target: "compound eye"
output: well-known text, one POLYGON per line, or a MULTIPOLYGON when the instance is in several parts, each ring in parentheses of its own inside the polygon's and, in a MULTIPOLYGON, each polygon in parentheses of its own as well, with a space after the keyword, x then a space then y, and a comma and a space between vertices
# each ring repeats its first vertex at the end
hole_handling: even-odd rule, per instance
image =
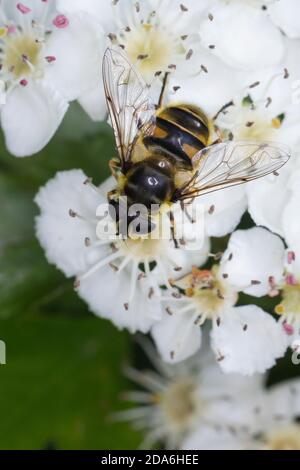
POLYGON ((157 186, 159 183, 157 179, 158 178, 156 178, 152 176, 150 177, 148 177, 148 182, 149 186, 157 186))

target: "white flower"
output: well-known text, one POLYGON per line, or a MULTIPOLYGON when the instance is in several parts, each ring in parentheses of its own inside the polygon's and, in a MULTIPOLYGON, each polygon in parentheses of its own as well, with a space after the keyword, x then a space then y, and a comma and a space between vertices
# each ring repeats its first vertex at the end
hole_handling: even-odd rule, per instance
POLYGON ((278 323, 285 335, 284 343, 293 347, 293 343, 300 338, 300 273, 299 218, 295 217, 295 211, 299 206, 299 196, 297 200, 292 199, 288 206, 289 210, 295 209, 287 218, 287 242, 291 243, 287 250, 279 237, 265 229, 257 227, 246 231, 237 231, 232 236, 227 250, 224 255, 221 267, 222 272, 226 274, 228 281, 237 289, 249 295, 260 297, 266 295, 273 297, 281 296, 274 310, 275 314, 279 315, 278 323))
MULTIPOLYGON (((260 377, 248 379, 235 375, 224 375, 214 363, 210 355, 203 354, 180 364, 171 366, 162 362, 157 356, 151 345, 142 343, 155 369, 154 371, 141 371, 131 368, 127 371, 127 375, 144 390, 126 392, 124 398, 134 403, 136 406, 127 411, 116 414, 119 419, 131 421, 134 427, 145 432, 145 439, 141 447, 149 449, 156 443, 162 444, 165 448, 174 450, 179 447, 189 434, 200 428, 207 433, 212 433, 217 429, 232 429, 239 426, 240 414, 244 418, 246 411, 238 408, 238 397, 253 394, 259 389, 260 377)), ((252 424, 248 421, 249 429, 252 424)))
POLYGON ((299 57, 295 48, 291 47, 289 51, 289 56, 277 67, 254 72, 246 75, 232 100, 224 110, 217 116, 216 123, 225 137, 230 136, 236 140, 243 140, 280 142, 296 149, 299 143, 298 123, 300 116, 299 106, 294 100, 294 93, 293 84, 297 78, 299 68, 294 66, 299 57))
POLYGON ((255 227, 248 230, 239 230, 233 233, 229 241, 227 249, 223 256, 221 263, 221 270, 223 274, 226 273, 226 278, 236 289, 245 293, 256 297, 260 297, 268 294, 270 289, 269 280, 271 276, 275 282, 279 282, 282 278, 283 271, 282 267, 285 259, 285 248, 281 239, 267 230, 260 227, 255 227))
POLYGON ((291 38, 300 38, 300 25, 298 20, 300 13, 300 5, 298 0, 278 0, 272 2, 268 10, 271 18, 276 25, 288 36, 291 38))
POLYGON ((299 265, 296 261, 296 255, 294 251, 290 250, 286 251, 283 243, 280 238, 263 228, 257 227, 246 231, 238 231, 233 234, 227 250, 224 256, 225 260, 222 267, 222 271, 227 273, 229 281, 235 286, 247 294, 259 297, 266 295, 273 297, 278 296, 280 292, 282 297, 275 308, 275 313, 281 316, 278 324, 282 329, 285 334, 284 343, 286 347, 296 339, 300 337, 300 272, 299 265), (254 285, 244 288, 249 282, 250 278, 254 280, 254 285))
POLYGON ((280 268, 285 272, 281 282, 276 283, 275 281, 272 287, 272 291, 281 295, 281 299, 275 307, 275 313, 279 315, 279 322, 282 324, 283 328, 287 335, 289 344, 293 349, 297 350, 299 346, 296 342, 300 340, 300 267, 299 263, 300 251, 296 252, 288 248, 287 253, 286 261, 280 268))
POLYGON ((299 379, 292 379, 272 387, 266 393, 267 408, 268 412, 266 418, 261 426, 260 435, 260 439, 257 439, 253 447, 266 450, 300 450, 300 428, 299 424, 300 406, 300 384, 299 379))
POLYGON ((226 372, 237 372, 247 375, 264 371, 274 365, 276 359, 284 354, 287 346, 287 338, 281 326, 267 313, 255 305, 251 305, 236 307, 239 291, 259 296, 269 293, 269 278, 281 279, 282 267, 280 263, 284 258, 284 246, 280 239, 259 228, 254 228, 247 231, 237 231, 232 235, 227 249, 222 258, 220 268, 214 266, 210 271, 193 268, 192 274, 174 283, 180 290, 167 300, 164 318, 152 327, 152 335, 164 360, 171 363, 178 362, 194 354, 201 346, 201 326, 207 319, 212 321, 211 344, 221 368, 226 372))
MULTIPOLYGON (((284 38, 280 30, 272 21, 268 13, 265 2, 237 0, 231 1, 221 0, 217 0, 210 3, 208 9, 209 15, 199 24, 199 31, 203 46, 207 47, 230 66, 242 69, 248 71, 275 65, 279 63, 283 57, 285 50, 284 38), (262 8, 264 3, 265 9, 262 8)), ((296 9, 290 9, 288 14, 290 18, 297 15, 296 9)))
POLYGON ((300 402, 299 398, 300 386, 299 379, 292 379, 282 384, 273 386, 265 391, 262 383, 257 382, 256 390, 249 381, 252 394, 243 392, 236 398, 235 405, 240 411, 237 425, 231 429, 225 426, 221 426, 216 429, 207 429, 200 424, 197 429, 190 433, 184 441, 181 448, 185 450, 255 450, 300 450, 300 429, 299 422, 300 402))
POLYGON ((56 57, 57 49, 47 48, 49 38, 55 35, 62 28, 68 28, 68 19, 64 16, 59 16, 50 2, 39 2, 28 0, 23 3, 12 0, 1 0, 0 25, 1 62, 0 79, 3 93, 1 97, 1 123, 5 136, 6 144, 10 152, 19 157, 30 155, 39 151, 51 138, 60 124, 69 104, 56 87, 46 78, 47 70, 51 68, 57 71, 56 57))
POLYGON ((79 294, 89 305, 91 310, 98 315, 111 319, 118 327, 126 327, 133 332, 137 330, 145 332, 161 317, 161 309, 159 299, 160 291, 159 287, 163 284, 168 285, 170 277, 175 277, 189 271, 192 260, 199 265, 203 264, 207 258, 209 250, 208 238, 204 238, 202 247, 196 252, 183 249, 176 249, 172 240, 143 238, 135 239, 128 238, 124 240, 120 238, 113 241, 106 236, 97 234, 97 226, 100 219, 96 217, 97 209, 101 204, 106 204, 106 193, 93 185, 79 169, 71 171, 59 173, 37 194, 36 201, 41 210, 41 214, 37 219, 37 235, 46 252, 49 262, 53 263, 69 277, 76 277, 75 285, 79 294), (152 270, 154 262, 157 266, 152 270))
POLYGON ((216 123, 225 139, 230 138, 237 140, 246 140, 278 143, 277 145, 287 145, 292 150, 292 158, 280 171, 279 176, 272 174, 251 183, 245 186, 248 202, 248 211, 257 225, 262 225, 283 236, 282 217, 283 211, 290 197, 288 181, 297 164, 297 153, 300 140, 298 128, 300 117, 300 106, 293 102, 293 84, 297 75, 297 70, 294 66, 296 59, 296 51, 292 48, 289 58, 285 63, 278 68, 250 74, 247 79, 247 86, 241 88, 239 94, 232 100, 232 104, 219 114, 216 123))
POLYGON ((0 18, 1 68, 0 72, 1 88, 1 123, 4 133, 7 147, 11 153, 19 157, 31 155, 40 151, 50 140, 59 126, 68 108, 68 101, 76 99, 98 83, 94 76, 95 69, 99 70, 101 62, 101 36, 99 28, 94 29, 92 19, 83 13, 75 15, 65 15, 56 9, 54 1, 28 0, 21 2, 14 0, 2 0, 0 18), (90 54, 85 54, 88 48, 90 54))
POLYGON ((281 171, 279 177, 270 176, 266 177, 263 182, 259 182, 251 183, 248 188, 249 211, 256 224, 262 225, 279 234, 286 239, 288 245, 297 250, 299 227, 299 217, 297 217, 299 200, 300 194, 298 189, 299 185, 299 154, 294 153, 290 161, 281 171))
POLYGON ((206 209, 205 228, 208 236, 221 237, 231 233, 237 226, 241 220, 242 217, 247 208, 247 200, 245 190, 242 186, 230 188, 212 193, 199 198, 199 203, 202 203, 206 209))
MULTIPOLYGON (((86 1, 58 0, 58 7, 67 14, 82 12, 89 14, 98 25, 100 31, 104 30, 104 34, 107 39, 106 46, 119 46, 123 48, 129 59, 139 70, 145 80, 151 87, 153 95, 157 101, 160 91, 163 77, 166 72, 171 72, 178 80, 173 91, 182 86, 186 77, 191 76, 200 71, 199 56, 199 43, 198 26, 203 7, 190 0, 183 2, 176 0, 146 0, 142 2, 131 0, 116 2, 105 0, 101 2, 90 0, 86 1)), ((87 96, 81 97, 80 102, 91 117, 95 119, 102 119, 104 103, 102 87, 98 85, 91 88, 87 96), (102 101, 102 110, 98 108, 102 101)), ((99 69, 94 69, 94 78, 99 80, 99 69)), ((85 54, 90 54, 88 47, 85 54)))

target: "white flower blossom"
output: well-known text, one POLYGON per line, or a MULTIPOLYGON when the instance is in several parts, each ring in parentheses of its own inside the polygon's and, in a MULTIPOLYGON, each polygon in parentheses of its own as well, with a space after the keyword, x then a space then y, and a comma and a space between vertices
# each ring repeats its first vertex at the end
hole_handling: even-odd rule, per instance
MULTIPOLYGON (((254 0, 247 1, 243 0, 216 0, 209 3, 207 7, 208 14, 199 25, 199 32, 203 46, 209 49, 230 66, 247 71, 276 65, 281 61, 285 52, 285 41, 281 29, 280 13, 284 8, 282 0, 280 6, 273 6, 273 2, 262 2, 254 0)), ((288 25, 286 32, 296 27, 297 8, 295 2, 290 4, 290 8, 286 9, 283 27, 288 25)))
POLYGON ((280 263, 284 258, 284 246, 279 238, 260 228, 254 228, 247 231, 237 231, 231 237, 228 247, 221 260, 220 267, 215 266, 210 270, 193 269, 191 274, 173 283, 178 289, 172 296, 165 300, 165 311, 164 318, 152 327, 152 335, 164 360, 171 363, 179 362, 194 354, 200 348, 202 335, 200 327, 208 320, 212 322, 211 335, 211 344, 221 368, 227 372, 236 372, 247 375, 257 372, 263 372, 274 365, 276 360, 284 354, 287 346, 287 339, 283 329, 271 316, 256 305, 236 306, 239 291, 259 297, 268 293, 270 289, 269 279, 282 279, 282 267, 280 263))
MULTIPOLYGON (((189 271, 192 260, 198 265, 202 265, 206 260, 209 253, 209 242, 207 236, 203 239, 197 251, 187 251, 184 246, 175 248, 173 240, 160 238, 129 238, 112 240, 103 234, 98 235, 97 228, 99 220, 96 215, 100 204, 107 206, 106 193, 93 185, 80 169, 59 173, 42 188, 35 199, 41 210, 41 214, 37 219, 37 235, 46 252, 49 262, 53 263, 69 277, 76 277, 75 285, 79 294, 88 304, 93 312, 110 319, 119 327, 126 327, 133 332, 137 330, 145 332, 161 317, 161 309, 159 300, 160 292, 160 285, 168 285, 169 279, 189 271), (153 263, 157 266, 153 270, 153 263)), ((110 181, 105 184, 105 189, 112 183, 110 181)))
POLYGON ((282 220, 283 230, 286 242, 288 246, 286 252, 286 257, 281 267, 284 274, 282 281, 274 285, 274 290, 280 292, 282 298, 275 308, 275 312, 280 316, 280 320, 289 338, 289 343, 292 347, 295 340, 299 341, 300 337, 300 254, 299 231, 300 229, 298 213, 300 194, 298 186, 299 169, 293 175, 289 182, 290 191, 289 192, 290 197, 283 211, 282 220))
MULTIPOLYGON (((127 392, 123 397, 137 406, 130 409, 116 414, 117 419, 130 421, 135 428, 145 433, 145 439, 140 447, 149 449, 155 444, 160 443, 167 449, 175 449, 181 446, 187 437, 197 429, 201 428, 206 433, 213 433, 216 429, 225 430, 238 428, 241 415, 244 419, 247 410, 239 408, 239 398, 256 393, 260 386, 263 377, 257 376, 247 379, 234 374, 223 374, 215 364, 209 354, 202 354, 180 364, 171 366, 161 361, 150 344, 143 342, 141 343, 154 367, 153 371, 141 371, 131 368, 127 369, 127 376, 133 381, 137 383, 142 390, 127 392)), ((252 417, 249 411, 248 429, 254 425, 250 421, 252 417)))
MULTIPOLYGON (((142 2, 138 2, 131 0, 116 2, 105 0, 101 2, 90 0, 86 1, 58 0, 58 7, 67 14, 82 12, 88 13, 99 26, 99 30, 103 30, 107 39, 106 46, 120 47, 124 50, 132 64, 138 68, 148 85, 151 85, 151 91, 154 100, 158 100, 163 78, 166 72, 171 72, 170 86, 168 87, 170 99, 177 100, 177 92, 181 88, 185 88, 185 82, 189 77, 193 77, 204 73, 199 60, 202 54, 199 38, 198 27, 204 6, 200 1, 196 3, 189 0, 182 2, 178 0, 146 0, 142 2)), ((90 89, 88 93, 78 100, 93 119, 102 119, 104 103, 101 87, 97 85, 90 89)), ((99 79, 99 70, 94 70, 94 77, 99 79)), ((87 48, 86 55, 91 52, 87 48)))
POLYGON ((92 81, 91 71, 100 66, 101 60, 99 46, 101 39, 100 31, 94 31, 91 19, 87 22, 87 16, 83 13, 75 15, 65 15, 56 9, 55 1, 29 0, 20 3, 15 0, 1 0, 0 21, 1 64, 0 77, 2 89, 1 98, 1 123, 8 149, 13 154, 19 157, 31 155, 40 151, 50 140, 59 126, 68 108, 68 102, 77 98, 96 83, 92 81), (81 55, 82 47, 90 48, 89 55, 81 55))
POLYGON ((249 384, 253 391, 253 395, 241 392, 235 403, 240 412, 236 426, 230 429, 226 426, 208 430, 200 425, 183 440, 182 450, 224 450, 300 450, 300 430, 299 421, 300 403, 299 398, 300 386, 299 379, 291 379, 281 384, 275 385, 268 389, 264 389, 263 383, 257 382, 257 389, 253 390, 253 384, 249 384))
POLYGON ((274 312, 278 317, 278 324, 285 336, 283 343, 285 347, 289 345, 293 347, 295 341, 300 339, 300 249, 299 245, 289 246, 286 250, 280 238, 263 228, 256 227, 246 231, 238 231, 233 234, 221 268, 222 272, 226 272, 229 281, 237 288, 249 295, 259 297, 267 295, 278 299, 274 312), (249 287, 245 288, 250 278, 257 281, 249 287))

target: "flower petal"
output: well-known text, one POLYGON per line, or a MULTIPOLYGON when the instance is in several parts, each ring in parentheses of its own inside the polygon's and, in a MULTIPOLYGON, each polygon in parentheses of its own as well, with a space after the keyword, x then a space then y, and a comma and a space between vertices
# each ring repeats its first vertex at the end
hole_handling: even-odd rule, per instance
POLYGON ((46 76, 51 83, 70 101, 76 99, 89 90, 93 89, 97 86, 102 87, 101 63, 105 45, 102 30, 98 23, 91 16, 84 13, 79 13, 68 17, 69 23, 68 27, 54 31, 47 41, 46 50, 46 55, 54 56, 56 59, 50 66, 46 68, 46 76))
POLYGON ((248 230, 239 230, 233 233, 229 241, 227 249, 223 256, 221 263, 221 271, 229 283, 238 290, 254 296, 260 297, 266 295, 270 289, 269 281, 270 277, 274 278, 275 282, 282 279, 283 270, 285 255, 285 248, 283 243, 279 237, 260 227, 255 227, 248 230))
POLYGON ((115 272, 109 267, 104 267, 93 275, 81 283, 78 292, 81 298, 87 302, 91 311, 100 317, 109 319, 120 329, 126 328, 132 333, 139 331, 146 333, 161 317, 161 304, 159 300, 155 298, 148 299, 149 285, 146 279, 142 279, 132 301, 128 305, 128 294, 130 290, 130 276, 126 270, 119 273, 115 272))
POLYGON ((45 81, 40 81, 36 82, 28 82, 27 86, 17 86, 10 91, 7 96, 5 105, 1 107, 1 122, 5 137, 6 144, 9 151, 17 157, 25 157, 37 153, 50 141, 60 124, 68 108, 68 104, 63 98, 50 84, 45 81))
POLYGON ((177 87, 181 87, 174 93, 173 101, 192 103, 198 106, 206 112, 211 118, 217 113, 223 105, 233 99, 240 89, 240 85, 242 73, 229 67, 217 57, 215 57, 209 52, 205 48, 201 48, 197 56, 202 58, 199 67, 198 74, 188 78, 186 74, 176 78, 170 77, 170 91, 177 87))
POLYGON ((107 109, 105 97, 103 87, 101 82, 101 86, 99 83, 94 89, 89 90, 79 97, 78 101, 85 111, 90 117, 93 121, 103 121, 107 113, 107 109))
POLYGON ((207 19, 200 24, 200 35, 204 45, 209 48, 219 57, 231 66, 246 70, 252 70, 278 64, 282 59, 284 51, 284 44, 282 36, 278 28, 274 26, 267 15, 263 11, 256 9, 244 4, 233 3, 211 9, 214 18, 213 22, 207 19))
POLYGON ((46 21, 55 11, 55 2, 47 2, 32 0, 3 0, 1 3, 1 9, 3 13, 4 13, 8 20, 12 20, 18 24, 24 24, 29 25, 33 19, 36 21, 46 21))
POLYGON ((89 14, 93 17, 102 22, 108 23, 112 21, 113 15, 113 10, 111 7, 111 2, 109 1, 105 2, 97 0, 57 0, 57 6, 58 10, 65 13, 72 14, 80 12, 84 12, 89 14))
POLYGON ((296 379, 291 379, 282 384, 276 385, 272 387, 269 392, 270 408, 274 410, 279 413, 282 418, 290 423, 296 419, 300 416, 300 383, 299 379, 295 378, 296 379))
POLYGON ((206 426, 201 424, 195 431, 191 433, 185 438, 181 447, 181 450, 244 450, 246 442, 240 437, 231 432, 226 426, 222 427, 212 427, 206 426))
POLYGON ((283 236, 284 230, 282 216, 285 207, 291 195, 288 184, 287 186, 290 175, 291 162, 289 162, 285 168, 281 169, 279 176, 270 175, 260 180, 249 183, 246 189, 248 200, 248 209, 252 218, 257 225, 261 225, 278 234, 283 236))
POLYGON ((271 315, 254 305, 246 305, 248 306, 236 307, 224 314, 221 319, 221 323, 214 322, 211 334, 212 346, 221 367, 224 372, 236 372, 245 375, 251 375, 257 372, 263 372, 275 365, 276 359, 283 356, 287 347, 287 338, 283 331, 281 324, 276 322, 271 315))
POLYGON ((290 188, 293 189, 292 194, 283 211, 282 221, 284 229, 284 234, 286 241, 288 245, 293 247, 300 254, 300 242, 299 235, 300 231, 299 208, 300 195, 299 184, 299 180, 297 181, 295 177, 296 175, 299 176, 300 174, 299 170, 295 172, 295 173, 290 180, 290 188), (295 183, 297 184, 297 187, 292 188, 295 183))
POLYGON ((280 0, 275 2, 269 6, 268 11, 274 23, 288 36, 292 38, 296 38, 300 37, 300 24, 299 20, 300 14, 300 4, 298 0, 280 0))
POLYGON ((87 222, 89 218, 95 218, 96 210, 98 206, 101 202, 105 202, 105 198, 93 191, 86 187, 83 183, 87 178, 81 170, 71 170, 73 171, 60 172, 42 188, 40 190, 35 199, 40 209, 41 213, 36 220, 36 233, 50 263, 54 264, 69 277, 77 275, 85 271, 89 266, 88 252, 84 242, 86 236, 92 240, 96 240, 95 224, 87 222), (77 217, 71 217, 69 214, 70 209, 80 214, 84 214, 86 221, 77 217))
POLYGON ((162 320, 153 326, 151 333, 159 352, 164 360, 169 363, 177 363, 182 361, 195 354, 201 345, 201 329, 197 326, 196 326, 193 318, 189 313, 183 314, 178 312, 176 307, 172 304, 171 304, 170 308, 174 315, 170 315, 166 312, 163 313, 162 320))
POLYGON ((198 199, 200 203, 205 205, 205 229, 208 236, 221 237, 226 235, 234 230, 239 223, 243 215, 247 208, 247 199, 245 193, 245 186, 237 186, 235 187, 205 195, 198 199))

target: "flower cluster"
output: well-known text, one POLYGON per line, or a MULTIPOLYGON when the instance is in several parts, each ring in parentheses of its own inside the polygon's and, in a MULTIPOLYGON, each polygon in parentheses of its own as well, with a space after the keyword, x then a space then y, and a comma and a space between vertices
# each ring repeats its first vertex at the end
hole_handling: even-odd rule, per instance
POLYGON ((258 373, 251 377, 244 377, 239 374, 223 374, 217 366, 211 354, 207 352, 172 366, 162 361, 157 355, 152 345, 142 340, 141 345, 154 367, 154 371, 139 370, 129 367, 125 372, 128 378, 139 386, 141 390, 131 391, 124 394, 123 398, 134 405, 130 409, 117 413, 116 419, 130 421, 133 427, 144 432, 145 438, 140 447, 147 449, 161 444, 165 449, 199 450, 300 450, 300 432, 299 419, 300 403, 299 399, 300 385, 299 379, 292 379, 266 388, 267 375, 258 373))
POLYGON ((212 124, 216 140, 284 144, 291 149, 292 158, 282 169, 256 181, 203 195, 184 207, 178 203, 159 213, 157 227, 168 227, 172 233, 177 219, 184 220, 185 234, 179 238, 138 236, 112 238, 100 228, 109 193, 113 194, 117 184, 113 176, 98 187, 79 169, 57 173, 36 195, 40 213, 36 220, 36 233, 49 261, 74 280, 74 287, 93 313, 131 332, 150 333, 162 360, 154 360, 166 379, 152 378, 132 370, 130 376, 149 389, 149 393, 132 395, 150 407, 128 413, 149 429, 149 443, 161 438, 170 447, 213 447, 217 434, 223 448, 299 448, 299 429, 294 435, 291 430, 297 409, 285 412, 280 429, 274 419, 279 400, 291 391, 283 387, 267 393, 263 391, 260 378, 247 379, 230 374, 253 375, 270 369, 290 346, 295 349, 300 343, 300 219, 299 214, 300 76, 299 49, 300 43, 299 0, 204 0, 200 2, 172 0, 56 0, 1 0, 0 30, 1 52, 1 123, 8 149, 16 156, 33 155, 47 144, 61 123, 71 101, 77 100, 93 121, 107 121, 107 108, 101 74, 101 63, 106 48, 112 48, 125 54, 146 83, 153 102, 158 102, 164 78, 169 74, 163 104, 186 103, 200 108, 212 124), (212 362, 202 346, 205 331, 216 362, 204 380, 195 363, 212 362), (262 307, 266 298, 272 299, 273 310, 262 307), (190 358, 193 372, 180 365, 190 358), (200 209, 201 217, 194 220, 192 211, 200 209), (235 393, 229 386, 236 380, 235 393), (242 389, 245 402, 238 400, 242 389))

